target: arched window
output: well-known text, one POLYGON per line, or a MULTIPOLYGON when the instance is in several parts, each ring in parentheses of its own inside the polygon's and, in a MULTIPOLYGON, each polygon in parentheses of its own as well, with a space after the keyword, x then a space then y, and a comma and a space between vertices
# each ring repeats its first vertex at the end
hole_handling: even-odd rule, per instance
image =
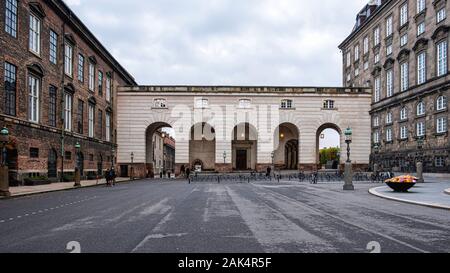
POLYGON ((408 116, 407 112, 407 108, 405 107, 403 107, 400 112, 400 120, 403 120, 401 121, 407 120, 408 116))
POLYGON ((447 109, 447 98, 444 96, 439 96, 437 100, 437 111, 439 111, 447 109))
POLYGON ((422 101, 418 103, 417 106, 416 112, 417 116, 422 116, 426 114, 425 104, 426 103, 422 101))

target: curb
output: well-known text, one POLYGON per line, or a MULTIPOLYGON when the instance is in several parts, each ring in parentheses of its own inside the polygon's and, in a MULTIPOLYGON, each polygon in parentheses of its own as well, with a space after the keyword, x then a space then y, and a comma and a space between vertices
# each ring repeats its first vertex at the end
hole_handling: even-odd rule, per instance
POLYGON ((450 195, 450 188, 448 189, 447 189, 443 192, 445 193, 449 195, 450 195))
MULTIPOLYGON (((96 184, 79 187, 73 187, 69 188, 52 190, 37 192, 32 192, 23 194, 13 195, 12 195, 8 197, 0 197, 0 200, 7 200, 14 199, 31 196, 36 195, 49 193, 56 192, 68 191, 81 189, 88 188, 98 187, 102 186, 106 186, 106 182, 101 184, 96 184)), ((135 182, 143 180, 144 179, 136 179, 134 180, 126 180, 118 182, 115 183, 117 184, 128 183, 135 182)))
POLYGON ((381 194, 382 193, 377 192, 377 189, 383 188, 386 186, 381 186, 383 187, 378 187, 370 189, 369 192, 371 194, 378 197, 394 201, 411 204, 429 207, 439 209, 450 210, 450 206, 446 206, 437 204, 421 202, 408 200, 389 196, 381 194))

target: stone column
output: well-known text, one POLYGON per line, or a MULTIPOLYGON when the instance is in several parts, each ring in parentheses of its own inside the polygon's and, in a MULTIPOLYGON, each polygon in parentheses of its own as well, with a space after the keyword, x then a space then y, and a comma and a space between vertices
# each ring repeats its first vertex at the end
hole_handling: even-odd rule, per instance
POLYGON ((0 196, 4 196, 7 197, 11 196, 9 189, 9 170, 7 166, 2 166, 4 167, 0 167, 0 196))
POLYGON ((425 182, 423 176, 423 163, 421 162, 417 162, 416 165, 417 173, 418 183, 423 183, 425 182))
POLYGON ((345 163, 345 168, 344 177, 345 183, 343 189, 346 190, 354 190, 354 187, 352 179, 353 179, 353 174, 352 163, 348 162, 345 163))

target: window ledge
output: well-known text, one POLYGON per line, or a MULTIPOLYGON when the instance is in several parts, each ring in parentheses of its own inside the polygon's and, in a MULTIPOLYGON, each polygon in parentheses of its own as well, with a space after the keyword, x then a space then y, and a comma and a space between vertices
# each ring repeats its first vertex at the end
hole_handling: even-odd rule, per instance
POLYGON ((293 111, 297 109, 295 108, 279 108, 279 110, 286 111, 293 111))
POLYGON ((337 111, 340 109, 336 108, 321 108, 321 110, 326 111, 337 111))
POLYGON ((405 123, 409 121, 409 119, 404 119, 406 120, 400 120, 398 123, 400 124, 405 123))
POLYGON ((437 110, 433 113, 436 115, 448 112, 448 108, 445 109, 439 110, 437 110))
POLYGON ((435 137, 446 136, 448 136, 448 130, 447 132, 437 133, 434 134, 435 137))

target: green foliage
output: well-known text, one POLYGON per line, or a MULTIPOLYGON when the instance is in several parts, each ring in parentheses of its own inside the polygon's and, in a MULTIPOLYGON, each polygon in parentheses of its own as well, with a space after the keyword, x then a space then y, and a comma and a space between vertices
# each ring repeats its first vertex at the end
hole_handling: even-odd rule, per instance
POLYGON ((336 148, 325 148, 320 150, 320 164, 325 165, 329 161, 339 160, 339 156, 338 156, 340 152, 340 148, 336 148))

